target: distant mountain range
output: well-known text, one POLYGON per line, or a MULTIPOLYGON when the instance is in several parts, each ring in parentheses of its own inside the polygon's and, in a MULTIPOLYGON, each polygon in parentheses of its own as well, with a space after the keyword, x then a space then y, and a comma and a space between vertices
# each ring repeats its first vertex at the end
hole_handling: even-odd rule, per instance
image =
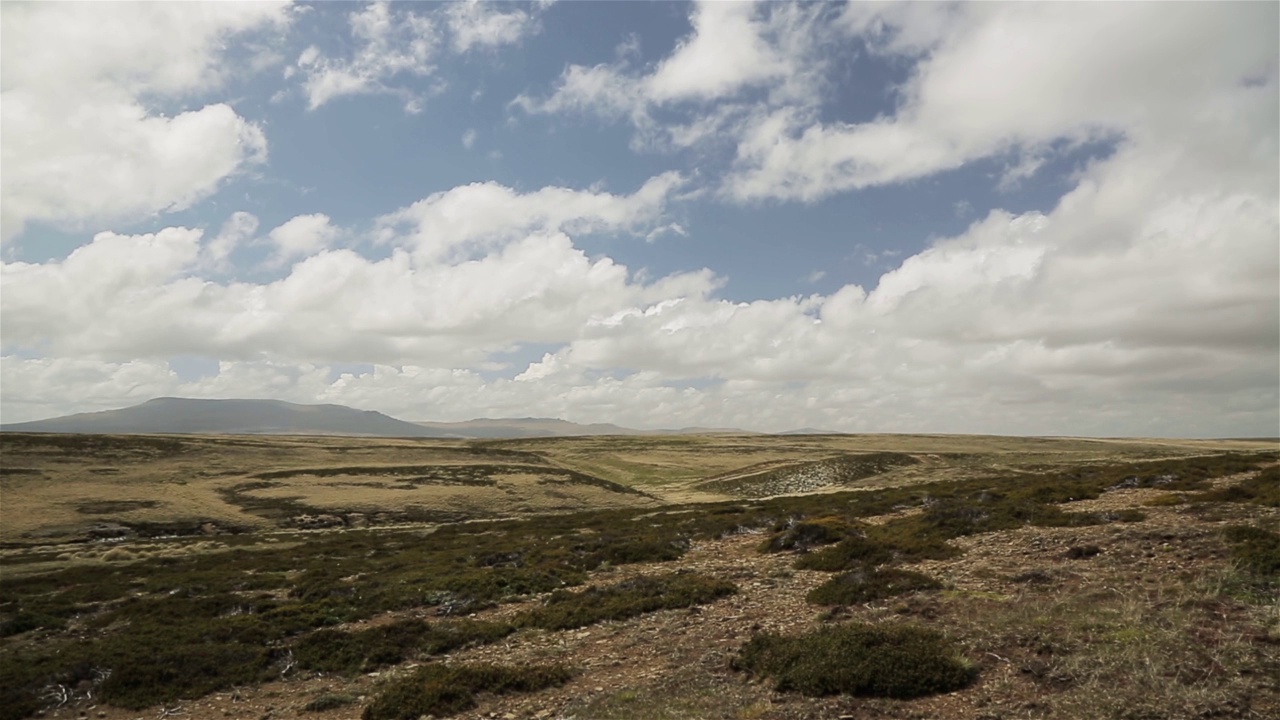
POLYGON ((37 421, 0 425, 0 431, 66 433, 137 434, 250 434, 454 438, 511 438, 604 435, 639 435, 744 432, 736 429, 701 428, 643 431, 610 424, 580 424, 552 418, 479 419, 456 423, 403 421, 375 411, 362 411, 339 405, 303 405, 274 400, 157 398, 132 407, 100 412, 77 414, 37 421))

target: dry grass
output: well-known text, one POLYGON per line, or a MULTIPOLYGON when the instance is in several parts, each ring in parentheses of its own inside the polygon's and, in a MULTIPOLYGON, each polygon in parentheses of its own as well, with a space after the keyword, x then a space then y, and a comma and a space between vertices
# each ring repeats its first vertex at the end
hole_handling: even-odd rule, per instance
POLYGON ((612 491, 601 480, 644 490, 667 502, 722 500, 733 487, 712 491, 705 481, 750 475, 846 453, 910 453, 918 462, 860 481, 866 486, 882 487, 1040 470, 1069 463, 1092 463, 1206 452, 1266 448, 1268 444, 1243 441, 1123 441, 945 436, 789 436, 723 435, 660 437, 562 438, 498 441, 410 440, 319 437, 179 437, 45 436, 8 433, 0 437, 0 498, 6 508, 0 543, 42 544, 84 537, 102 525, 161 526, 157 532, 194 532, 204 522, 229 530, 255 530, 294 526, 284 520, 297 515, 335 512, 392 513, 387 521, 430 520, 434 509, 436 520, 507 516, 594 507, 634 507, 653 502, 640 495, 612 491), (462 467, 489 465, 490 486, 411 481, 387 468, 462 467), (596 484, 550 482, 573 470, 596 479, 596 484), (345 467, 359 471, 334 474, 345 467))

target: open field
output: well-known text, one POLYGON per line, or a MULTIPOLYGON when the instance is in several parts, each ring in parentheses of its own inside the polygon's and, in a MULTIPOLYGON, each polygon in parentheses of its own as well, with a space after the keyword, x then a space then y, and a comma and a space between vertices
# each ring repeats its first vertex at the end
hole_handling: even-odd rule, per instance
POLYGON ((1140 441, 932 436, 763 436, 597 437, 487 441, 4 434, 0 438, 0 652, 0 718, 45 717, 334 718, 907 718, 1265 718, 1280 715, 1280 451, 1276 441, 1140 441))

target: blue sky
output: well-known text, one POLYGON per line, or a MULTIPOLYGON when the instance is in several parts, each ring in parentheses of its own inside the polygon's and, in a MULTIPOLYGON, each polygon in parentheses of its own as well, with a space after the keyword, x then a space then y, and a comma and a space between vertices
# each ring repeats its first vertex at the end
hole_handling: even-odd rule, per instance
POLYGON ((649 427, 712 425, 774 431, 813 425, 837 430, 1122 435, 1274 435, 1280 431, 1280 253, 1277 249, 1277 10, 1275 4, 1094 4, 406 3, 45 5, 4 4, 2 369, 0 408, 5 422, 128 405, 161 394, 342 403, 424 421, 531 415, 649 427))

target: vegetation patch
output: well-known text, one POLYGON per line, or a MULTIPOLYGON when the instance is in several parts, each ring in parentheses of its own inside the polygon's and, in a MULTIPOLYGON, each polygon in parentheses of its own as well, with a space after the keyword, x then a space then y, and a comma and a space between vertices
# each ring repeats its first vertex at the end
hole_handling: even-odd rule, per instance
POLYGON ((476 704, 475 696, 479 693, 504 694, 518 692, 531 692, 562 685, 572 678, 572 671, 560 665, 523 666, 481 665, 453 665, 431 664, 419 668, 409 675, 388 682, 381 687, 372 702, 364 710, 362 720, 415 720, 424 716, 446 717, 474 708, 476 704))
POLYGON ((828 516, 809 520, 800 520, 790 518, 775 530, 774 534, 762 545, 761 550, 765 552, 777 552, 789 550, 806 551, 814 547, 836 543, 853 533, 856 527, 840 517, 828 516))
POLYGON ((607 620, 621 620, 657 610, 681 608, 708 603, 720 598, 737 592, 736 586, 730 582, 689 572, 678 572, 659 576, 641 576, 609 586, 578 591, 558 591, 550 595, 541 607, 526 612, 518 618, 517 623, 549 630, 561 630, 577 628, 607 620))
POLYGON ((797 569, 804 569, 836 572, 861 568, 869 568, 901 561, 915 561, 929 559, 947 559, 959 555, 959 550, 932 534, 921 532, 921 528, 914 523, 889 524, 868 528, 865 533, 852 535, 834 545, 817 552, 801 555, 796 564, 797 569))
POLYGON ((155 508, 160 504, 156 501, 150 500, 104 500, 80 504, 76 506, 76 511, 82 514, 101 515, 113 514, 141 509, 155 508))
POLYGON ((1272 466, 1235 484, 1193 495, 1189 498, 1197 502, 1226 502, 1255 504, 1267 507, 1280 507, 1280 466, 1272 466))
POLYGON ((938 581, 921 573, 893 568, 859 569, 838 575, 812 590, 807 596, 807 601, 814 604, 831 606, 864 603, 904 594, 938 589, 942 587, 938 581))
POLYGON ((848 454, 816 461, 792 464, 758 473, 722 479, 713 479, 700 483, 697 488, 704 491, 746 497, 764 497, 799 492, 806 492, 834 485, 845 485, 884 473, 897 468, 918 464, 918 460, 909 454, 890 452, 848 454))
POLYGON ((323 712, 349 706, 354 704, 358 701, 356 697, 348 694, 338 693, 324 693, 309 701, 302 707, 302 711, 307 712, 323 712))
POLYGON ((354 632, 331 629, 318 630, 302 638, 291 648, 298 666, 310 670, 351 674, 370 671, 389 665, 394 665, 419 655, 443 654, 467 645, 489 643, 505 637, 515 629, 510 625, 466 620, 432 623, 416 620, 405 620, 354 632))
POLYGON ((867 624, 830 625, 802 635, 761 634, 749 641, 734 661, 734 667, 758 677, 772 678, 778 691, 790 691, 812 696, 843 694, 900 698, 912 698, 954 691, 969 685, 976 677, 976 669, 962 657, 956 647, 939 633, 911 625, 880 626, 867 624))
POLYGON ((1258 589, 1280 589, 1280 534, 1252 526, 1231 526, 1224 529, 1224 534, 1231 546, 1232 557, 1238 567, 1258 589))

